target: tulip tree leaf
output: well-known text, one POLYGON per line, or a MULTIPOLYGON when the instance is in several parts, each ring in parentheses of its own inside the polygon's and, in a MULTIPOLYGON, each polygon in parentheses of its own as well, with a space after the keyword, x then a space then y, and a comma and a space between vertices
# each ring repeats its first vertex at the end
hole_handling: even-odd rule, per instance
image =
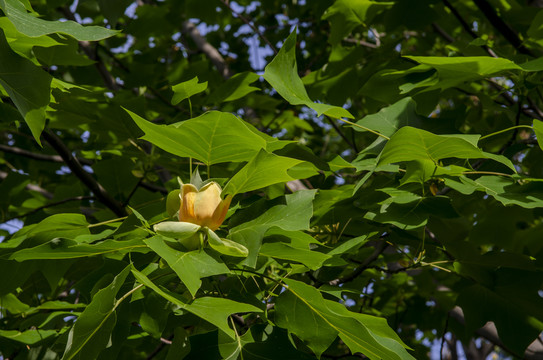
POLYGON ((178 156, 195 158, 209 165, 226 162, 236 162, 247 161, 253 158, 255 153, 267 146, 266 140, 251 130, 250 125, 245 123, 235 116, 229 113, 213 111, 192 119, 184 121, 180 124, 167 126, 154 124, 127 110, 131 117, 145 134, 142 138, 149 141, 164 150, 178 156))
POLYGON ((0 338, 8 339, 10 340, 19 342, 28 345, 34 345, 42 341, 58 335, 58 332, 55 330, 29 330, 21 332, 16 330, 0 330, 0 338))
POLYGON ((301 339, 319 356, 323 353, 338 336, 348 346, 352 353, 360 352, 371 359, 382 359, 415 360, 407 352, 404 345, 392 329, 387 326, 386 320, 367 315, 358 314, 350 312, 340 303, 324 299, 318 290, 304 283, 290 279, 286 279, 287 290, 279 295, 276 301, 276 325, 287 329, 301 339))
POLYGON ((233 101, 241 98, 252 92, 261 90, 259 88, 249 85, 259 79, 260 76, 251 72, 245 72, 234 75, 212 93, 207 101, 214 103, 233 101))
POLYGON ((101 255, 105 255, 113 253, 123 253, 130 252, 147 251, 147 247, 141 239, 135 239, 124 241, 108 240, 95 244, 82 244, 72 240, 59 238, 51 240, 47 243, 31 248, 23 249, 11 254, 10 259, 18 261, 41 259, 67 259, 101 255))
POLYGON ((536 135, 539 147, 543 150, 543 121, 542 121, 535 119, 533 121, 533 125, 534 131, 536 135))
POLYGON ((504 205, 517 205, 526 208, 539 208, 543 207, 543 182, 539 181, 532 181, 521 185, 505 177, 489 176, 482 176, 474 180, 463 176, 459 180, 445 179, 445 185, 462 193, 467 195, 471 194, 475 191, 482 191, 493 197, 504 205))
POLYGON ((21 57, 12 51, 5 38, 4 33, 0 28, 0 52, 2 55, 0 63, 0 84, 6 91, 25 120, 37 142, 41 145, 40 136, 45 124, 45 110, 50 101, 50 90, 52 79, 51 75, 35 65, 29 60, 21 57))
POLYGON ((290 244, 281 242, 269 242, 262 244, 260 255, 262 255, 294 262, 301 263, 313 270, 320 268, 325 261, 330 258, 330 256, 316 251, 312 251, 309 249, 305 249, 291 246, 290 244))
MULTIPOLYGON (((412 60, 420 64, 419 67, 424 66, 434 68, 437 72, 437 78, 433 81, 427 83, 421 82, 421 86, 431 85, 425 91, 437 89, 443 90, 460 84, 464 82, 477 80, 510 70, 522 70, 522 68, 510 60, 502 58, 497 58, 486 56, 474 56, 470 57, 466 56, 456 57, 418 56, 405 56, 405 58, 412 60)), ((410 91, 406 87, 405 92, 410 91)))
POLYGON ((234 227, 230 230, 229 237, 234 241, 243 245, 249 250, 249 254, 244 263, 250 266, 255 266, 264 235, 269 228, 278 227, 284 230, 305 230, 309 229, 309 221, 313 214, 313 209, 312 202, 315 195, 315 190, 301 190, 293 194, 284 196, 284 199, 279 199, 272 201, 270 206, 266 211, 264 202, 259 202, 250 207, 238 216, 240 217, 256 213, 261 215, 248 221, 234 227))
POLYGON ((263 77, 283 98, 293 105, 304 105, 316 111, 319 116, 323 114, 335 118, 339 118, 344 117, 349 118, 353 118, 349 111, 341 107, 323 104, 313 102, 309 97, 301 79, 298 74, 295 52, 296 44, 296 30, 294 30, 285 41, 279 52, 271 62, 266 67, 263 77))
POLYGON ((328 9, 322 18, 329 21, 331 29, 329 40, 332 45, 339 43, 357 27, 362 26, 366 27, 368 23, 372 20, 375 15, 393 5, 393 2, 379 2, 368 0, 337 0, 328 9))
POLYGON ((146 244, 162 258, 164 259, 185 285, 194 297, 201 285, 201 278, 214 275, 230 273, 230 271, 226 265, 208 254, 205 250, 199 250, 184 252, 176 250, 168 245, 163 237, 159 236, 154 237, 144 240, 146 244))
POLYGON ((113 36, 119 32, 98 26, 83 26, 74 21, 49 21, 41 19, 32 15, 27 12, 23 4, 17 0, 1 0, 0 7, 4 13, 17 29, 20 32, 31 37, 36 37, 56 33, 60 33, 69 35, 80 41, 98 41, 113 36))
POLYGON ((252 305, 238 302, 229 299, 209 297, 204 297, 198 298, 189 304, 180 299, 179 295, 159 287, 143 274, 135 269, 132 269, 132 272, 138 281, 154 291, 169 301, 175 304, 214 325, 229 336, 234 339, 235 335, 234 331, 230 328, 227 321, 229 316, 236 313, 249 312, 262 312, 262 310, 252 305))
MULTIPOLYGON (((280 156, 261 150, 252 160, 233 176, 226 186, 223 192, 226 194, 230 194, 234 195, 239 193, 246 192, 266 187, 267 186, 300 178, 299 176, 294 177, 287 171, 298 165, 304 163, 304 161, 287 157, 280 156)), ((304 178, 317 174, 316 170, 310 169, 301 173, 304 178)))
POLYGON ((502 164, 515 171, 515 169, 511 161, 503 156, 487 153, 476 147, 473 138, 469 136, 436 135, 424 130, 406 126, 399 129, 386 144, 381 154, 378 165, 407 161, 418 160, 430 160, 436 164, 443 159, 449 158, 472 159, 485 158, 494 160, 502 164))
POLYGON ((171 103, 175 105, 188 98, 194 95, 202 92, 207 89, 207 81, 202 83, 198 83, 198 77, 194 77, 193 79, 180 83, 171 87, 174 92, 171 103))
POLYGON ((130 272, 130 266, 127 266, 122 272, 118 274, 110 284, 96 293, 91 302, 83 311, 69 333, 65 351, 62 360, 79 359, 96 359, 99 353, 107 344, 116 321, 115 310, 117 306, 116 301, 116 297, 127 276, 130 272))

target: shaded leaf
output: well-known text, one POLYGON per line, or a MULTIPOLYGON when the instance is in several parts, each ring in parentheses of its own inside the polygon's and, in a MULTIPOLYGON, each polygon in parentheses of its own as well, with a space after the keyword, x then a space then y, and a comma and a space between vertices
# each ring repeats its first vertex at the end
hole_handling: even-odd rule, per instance
POLYGON ((296 280, 286 279, 287 291, 283 292, 276 300, 276 321, 278 326, 286 328, 301 339, 319 356, 323 353, 338 335, 350 349, 352 353, 360 352, 372 359, 415 359, 404 350, 404 346, 392 329, 388 328, 385 319, 380 319, 367 315, 359 317, 346 310, 343 305, 333 301, 325 300, 317 289, 296 280))
POLYGON ((236 74, 218 87, 209 97, 208 101, 212 103, 217 103, 233 101, 241 98, 252 92, 261 90, 259 88, 249 85, 258 80, 260 76, 251 72, 244 72, 236 74))
POLYGON ((205 250, 198 250, 187 252, 181 252, 169 246, 167 240, 160 236, 156 236, 143 240, 147 245, 167 262, 168 264, 175 272, 193 296, 196 294, 201 285, 201 278, 214 275, 230 273, 230 271, 226 265, 208 254, 205 250))
POLYGON ((81 314, 69 333, 65 351, 61 360, 78 359, 95 359, 103 348, 105 348, 110 339, 110 335, 116 321, 115 310, 118 305, 116 298, 118 292, 124 283, 127 276, 130 272, 130 266, 129 266, 116 276, 110 284, 96 293, 90 303, 81 314))
POLYGON ((95 41, 104 39, 113 36, 119 32, 98 26, 83 26, 73 21, 49 21, 38 18, 28 13, 22 3, 17 0, 1 0, 0 7, 8 18, 15 26, 19 32, 31 37, 36 37, 56 33, 60 33, 69 35, 80 41, 95 41))
POLYGON ((305 230, 309 229, 309 221, 313 214, 312 201, 315 195, 315 190, 303 190, 290 195, 285 196, 284 199, 279 199, 271 202, 271 208, 264 207, 264 202, 257 203, 247 209, 244 213, 251 214, 253 219, 245 222, 233 227, 230 231, 229 236, 232 240, 245 246, 249 251, 248 258, 243 262, 249 266, 255 267, 257 258, 261 245, 263 237, 267 230, 275 226, 285 230, 305 230))
POLYGON ((30 60, 21 57, 12 51, 7 42, 2 29, 0 29, 0 85, 5 89, 25 120, 37 142, 41 145, 40 136, 45 124, 45 110, 50 101, 50 89, 52 78, 49 74, 33 64, 30 60))
POLYGON ((234 115, 227 113, 214 111, 206 113, 196 118, 184 121, 180 124, 167 126, 154 124, 145 120, 136 114, 126 110, 139 127, 146 133, 142 138, 149 141, 160 148, 175 155, 183 157, 192 157, 210 165, 218 163, 234 161, 247 161, 253 158, 256 152, 267 146, 266 141, 250 129, 250 125, 246 124, 234 115))
POLYGON ((305 88, 298 74, 295 52, 296 44, 296 29, 288 36, 279 52, 271 62, 266 67, 263 77, 283 98, 293 105, 305 105, 316 111, 318 115, 324 114, 334 118, 342 118, 340 117, 354 118, 346 109, 340 107, 313 102, 309 97, 305 88))
POLYGON ((202 92, 207 89, 207 81, 202 83, 198 83, 198 77, 194 77, 193 79, 183 82, 173 86, 172 87, 174 94, 171 101, 173 105, 175 105, 188 98, 194 95, 202 92))
POLYGON ((308 177, 317 174, 316 170, 309 168, 299 173, 295 177, 289 174, 288 170, 305 162, 301 160, 280 156, 261 150, 252 160, 233 176, 225 187, 223 193, 235 195, 239 193, 246 192, 266 187, 273 184, 285 182, 300 178, 299 176, 308 177))
POLYGON ((459 135, 436 135, 424 130, 406 126, 397 131, 386 144, 381 154, 378 164, 386 164, 404 161, 421 160, 430 160, 438 165, 441 159, 452 158, 468 159, 487 158, 497 161, 514 171, 516 171, 511 161, 503 156, 487 153, 476 147, 471 136, 459 135))

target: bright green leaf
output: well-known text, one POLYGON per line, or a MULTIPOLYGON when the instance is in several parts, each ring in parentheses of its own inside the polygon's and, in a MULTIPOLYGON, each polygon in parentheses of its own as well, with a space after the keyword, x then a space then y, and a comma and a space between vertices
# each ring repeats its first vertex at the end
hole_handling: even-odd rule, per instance
POLYGON ((174 92, 174 94, 171 101, 173 105, 176 105, 182 101, 194 95, 202 92, 207 89, 207 81, 202 83, 198 83, 198 77, 194 77, 193 79, 180 83, 171 87, 174 92))
POLYGON ((273 60, 266 66, 264 74, 264 79, 286 100, 293 105, 305 105, 316 111, 319 115, 323 114, 335 118, 347 117, 345 118, 353 118, 349 111, 340 107, 313 102, 309 97, 305 88, 298 74, 295 52, 296 44, 296 30, 294 30, 285 41, 279 52, 273 60))

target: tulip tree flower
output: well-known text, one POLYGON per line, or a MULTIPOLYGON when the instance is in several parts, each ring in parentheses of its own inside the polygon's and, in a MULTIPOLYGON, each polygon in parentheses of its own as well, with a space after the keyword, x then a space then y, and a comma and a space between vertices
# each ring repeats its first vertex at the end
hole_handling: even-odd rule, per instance
POLYGON ((226 216, 232 197, 230 194, 225 199, 221 199, 221 187, 215 182, 210 182, 199 190, 193 184, 183 184, 179 193, 180 200, 179 221, 191 223, 206 227, 214 231, 219 228, 226 216))
POLYGON ((248 256, 248 250, 242 245, 228 239, 221 239, 214 231, 218 229, 223 222, 233 197, 229 194, 225 199, 221 198, 222 188, 215 182, 210 182, 198 189, 194 184, 181 184, 181 189, 170 193, 167 200, 167 209, 170 216, 178 215, 179 221, 166 221, 155 225, 154 230, 158 234, 178 240, 187 250, 195 250, 203 247, 206 241, 215 250, 226 255, 244 257, 248 256))

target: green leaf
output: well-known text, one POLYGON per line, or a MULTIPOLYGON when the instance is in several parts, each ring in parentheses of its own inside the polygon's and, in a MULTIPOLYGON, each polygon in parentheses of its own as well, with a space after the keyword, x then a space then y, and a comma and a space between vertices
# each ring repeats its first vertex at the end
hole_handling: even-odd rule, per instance
POLYGON ((0 338, 3 338, 22 343, 28 345, 35 345, 41 342, 50 338, 58 336, 60 334, 55 330, 43 330, 39 329, 35 330, 29 330, 21 332, 16 330, 0 330, 0 338))
POLYGON ((202 83, 198 83, 198 77, 194 77, 193 79, 180 83, 171 87, 174 92, 174 94, 171 101, 173 105, 176 105, 182 101, 194 95, 202 92, 207 89, 207 81, 202 83))
POLYGON ((287 329, 305 342, 315 353, 319 357, 327 349, 337 336, 348 346, 352 353, 360 352, 372 359, 414 359, 405 349, 403 344, 394 332, 386 324, 386 320, 375 318, 369 315, 357 316, 353 313, 346 310, 342 304, 329 300, 325 300, 317 289, 296 280, 286 279, 287 291, 283 292, 276 300, 276 325, 287 329))
POLYGON ((289 244, 281 242, 264 242, 260 250, 260 255, 272 257, 277 259, 281 259, 293 262, 301 263, 311 269, 316 270, 322 266, 322 264, 331 256, 316 251, 312 251, 309 249, 303 249, 294 247, 289 244))
POLYGON ((543 207, 543 182, 539 181, 531 181, 521 185, 510 179, 504 177, 494 176, 482 176, 474 180, 461 176, 458 181, 450 179, 445 179, 445 185, 450 187, 464 194, 470 194, 476 191, 483 191, 487 194, 493 197, 504 205, 517 205, 526 208, 539 208, 543 207))
POLYGON ((543 121, 542 121, 535 119, 533 121, 533 125, 534 131, 536 135, 539 147, 543 150, 543 121))
POLYGON ((33 48, 33 52, 41 63, 49 66, 56 65, 54 66, 64 65, 85 66, 94 64, 94 61, 83 55, 79 54, 79 45, 77 41, 71 38, 66 38, 59 46, 45 46, 47 47, 36 46, 33 48))
POLYGON ((130 111, 126 110, 139 127, 146 133, 142 138, 149 141, 164 150, 178 156, 195 158, 209 165, 232 161, 236 162, 247 161, 253 158, 255 153, 267 146, 266 141, 250 129, 251 125, 245 123, 235 116, 229 113, 213 111, 192 119, 184 121, 178 125, 165 126, 152 124, 130 111))
POLYGON ((176 327, 174 330, 174 337, 171 345, 168 350, 167 357, 166 355, 166 360, 177 360, 182 359, 190 352, 191 348, 188 334, 186 330, 182 327, 176 327))
POLYGON ((110 284, 96 293, 90 303, 81 314, 69 333, 65 351, 62 360, 79 359, 96 359, 101 350, 106 347, 109 341, 111 332, 116 322, 115 310, 118 305, 116 298, 117 294, 124 283, 127 276, 130 272, 130 266, 127 266, 122 272, 118 274, 110 284))
POLYGON ((24 249, 11 254, 10 259, 18 261, 34 260, 39 259, 68 259, 110 254, 115 253, 138 252, 147 252, 148 250, 142 239, 136 239, 124 241, 108 240, 93 245, 87 244, 82 244, 72 240, 59 238, 51 240, 47 243, 31 248, 24 249))
MULTIPOLYGON (((300 160, 276 155, 260 149, 260 152, 246 165, 232 177, 224 189, 224 193, 233 195, 258 189, 275 184, 290 181, 301 177, 297 176, 294 177, 287 171, 295 166, 306 162, 300 160)), ((318 173, 313 169, 309 168, 305 171, 301 172, 302 177, 309 177, 318 173)))
POLYGON ((233 101, 241 98, 252 92, 261 90, 259 88, 249 85, 258 80, 260 76, 251 72, 243 72, 235 75, 222 84, 209 96, 208 101, 212 103, 217 103, 233 101))
POLYGON ((295 52, 296 44, 296 30, 294 30, 285 41, 279 52, 271 62, 266 67, 263 77, 283 98, 293 105, 304 105, 309 107, 317 112, 320 117, 321 113, 334 118, 339 118, 343 117, 350 118, 354 117, 345 109, 340 107, 318 103, 314 103, 309 97, 305 88, 298 74, 295 52))
POLYGON ((407 163, 405 175, 402 178, 400 182, 403 185, 414 182, 417 183, 424 183, 428 180, 433 178, 445 176, 461 176, 465 172, 472 171, 469 169, 454 165, 444 167, 436 165, 432 160, 415 160, 407 163))
POLYGON ((379 161, 379 165, 407 161, 420 160, 422 161, 429 160, 438 165, 440 160, 450 158, 470 159, 487 158, 497 161, 516 172, 514 167, 510 160, 502 156, 487 153, 483 151, 475 146, 473 137, 464 135, 436 135, 424 130, 406 126, 397 131, 386 144, 381 154, 379 161))
POLYGON ((103 13, 105 18, 107 19, 109 24, 111 24, 112 28, 115 28, 117 21, 124 13, 127 7, 127 6, 131 4, 131 0, 119 0, 115 1, 103 0, 97 0, 100 7, 101 12, 103 13))
POLYGON ((246 221, 234 227, 230 230, 229 237, 234 241, 243 245, 249 250, 249 254, 244 263, 249 266, 255 267, 259 251, 262 243, 262 239, 267 230, 273 227, 278 227, 284 230, 309 230, 309 221, 313 214, 313 210, 312 201, 315 195, 315 190, 301 190, 293 194, 284 196, 284 199, 277 199, 269 203, 267 209, 265 202, 257 202, 240 214, 238 218, 252 218, 252 220, 246 221))
POLYGON ((38 18, 28 13, 22 3, 17 0, 1 0, 0 7, 8 18, 15 26, 19 32, 31 37, 36 37, 56 33, 60 33, 69 35, 80 41, 95 41, 104 39, 119 33, 116 31, 97 26, 83 26, 73 21, 49 21, 38 18))
MULTIPOLYGON (((536 339, 543 329, 543 323, 540 316, 537 320, 537 314, 540 310, 543 302, 535 290, 529 294, 524 285, 528 282, 520 280, 526 278, 519 278, 509 283, 503 281, 500 272, 507 272, 511 269, 497 270, 496 277, 496 289, 491 289, 480 284, 475 284, 462 290, 457 300, 457 304, 462 307, 466 322, 466 331, 470 334, 483 326, 489 321, 493 321, 504 344, 518 355, 522 355, 528 345, 536 339), (535 309, 536 313, 532 312, 531 308, 535 309)), ((540 274, 532 273, 531 278, 535 281, 540 274)), ((525 276, 529 272, 523 272, 525 276)))
POLYGON ((166 299, 199 317, 209 322, 214 325, 229 336, 234 339, 235 335, 234 331, 228 326, 228 317, 233 314, 237 313, 252 312, 263 312, 260 309, 252 305, 236 302, 232 300, 222 298, 206 297, 197 298, 192 303, 188 304, 181 300, 177 294, 172 293, 166 289, 162 289, 153 283, 143 274, 135 269, 132 269, 132 272, 138 281, 153 290, 166 299))
POLYGON ((247 257, 248 251, 246 247, 231 240, 227 239, 222 239, 216 235, 213 231, 207 228, 208 242, 211 248, 220 253, 225 255, 237 257, 247 257))
POLYGON ((50 101, 50 89, 52 78, 48 73, 36 66, 29 60, 21 57, 12 51, 5 38, 4 33, 0 28, 0 52, 2 56, 0 63, 0 85, 5 89, 25 120, 37 142, 41 145, 40 136, 45 124, 45 110, 50 101))
POLYGON ((186 307, 187 310, 196 315, 218 327, 222 331, 234 339, 235 335, 234 331, 229 326, 228 321, 228 317, 233 314, 251 312, 262 312, 262 310, 252 305, 238 302, 229 299, 210 297, 202 297, 196 299, 186 307))
MULTIPOLYGON (((522 70, 522 68, 510 60, 503 58, 496 58, 488 56, 476 56, 446 57, 424 56, 405 56, 405 58, 412 60, 422 65, 436 69, 438 79, 429 83, 424 80, 417 86, 426 87, 425 91, 437 89, 443 90, 470 81, 474 81, 511 70, 522 70)), ((404 92, 411 91, 406 88, 404 92)))
POLYGON ((205 250, 198 250, 187 252, 181 252, 169 246, 167 240, 160 236, 155 236, 143 241, 162 258, 164 259, 185 285, 194 297, 201 285, 201 278, 221 274, 228 274, 230 271, 226 265, 208 254, 205 250))
POLYGON ((339 43, 356 28, 360 26, 367 27, 376 15, 394 4, 393 2, 377 2, 369 0, 336 0, 321 18, 330 21, 331 32, 329 38, 329 42, 334 45, 339 43))

